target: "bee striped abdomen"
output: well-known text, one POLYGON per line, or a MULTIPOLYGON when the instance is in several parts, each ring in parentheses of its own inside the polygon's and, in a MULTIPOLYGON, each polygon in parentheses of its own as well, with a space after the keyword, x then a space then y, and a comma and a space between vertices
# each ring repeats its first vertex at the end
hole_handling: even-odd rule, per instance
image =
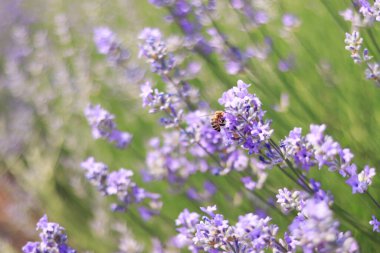
POLYGON ((210 121, 211 121, 211 125, 213 129, 219 132, 220 132, 221 128, 221 126, 224 127, 226 123, 225 124, 224 112, 222 111, 216 111, 212 117, 210 121))

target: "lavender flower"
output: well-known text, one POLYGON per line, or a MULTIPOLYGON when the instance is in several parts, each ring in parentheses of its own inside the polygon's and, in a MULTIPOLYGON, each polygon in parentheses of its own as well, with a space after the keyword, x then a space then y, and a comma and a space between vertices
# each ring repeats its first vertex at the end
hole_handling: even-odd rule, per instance
POLYGON ((375 169, 368 166, 365 167, 363 171, 358 174, 356 171, 356 165, 351 163, 353 156, 349 149, 345 149, 341 148, 340 144, 334 141, 332 137, 324 134, 326 127, 325 125, 310 125, 310 131, 304 138, 301 134, 301 128, 296 128, 290 132, 289 136, 284 139, 281 143, 281 147, 286 158, 292 159, 297 166, 308 171, 312 167, 317 165, 320 169, 324 166, 327 166, 330 171, 337 171, 344 177, 351 177, 345 182, 352 187, 353 193, 364 193, 372 183, 372 179, 375 174, 375 169))
POLYGON ((360 63, 362 62, 362 58, 360 55, 360 51, 363 40, 360 36, 360 35, 358 31, 354 31, 352 34, 346 33, 345 43, 346 45, 345 49, 351 52, 351 57, 354 61, 356 63, 360 63))
POLYGON ((144 171, 147 179, 161 180, 165 178, 171 183, 181 184, 187 178, 198 170, 202 170, 202 167, 206 166, 204 170, 207 170, 207 164, 203 161, 199 161, 196 163, 190 160, 186 157, 187 149, 186 143, 181 140, 181 133, 176 131, 175 131, 164 134, 162 144, 158 138, 155 138, 150 141, 150 145, 151 149, 148 153, 146 159, 146 167, 144 171))
POLYGON ((149 28, 145 28, 140 34, 138 38, 144 42, 140 46, 139 57, 143 56, 146 58, 147 62, 151 64, 152 72, 157 73, 164 76, 168 74, 174 67, 174 59, 171 54, 168 54, 167 49, 166 43, 162 37, 161 32, 157 29, 149 28))
POLYGON ((181 248, 188 247, 188 249, 192 252, 197 252, 195 247, 192 243, 192 239, 196 230, 196 224, 199 224, 200 215, 194 212, 189 213, 188 209, 184 209, 179 215, 176 221, 177 230, 179 234, 174 238, 174 243, 177 247, 181 248))
POLYGON ((160 119, 161 124, 168 128, 177 127, 181 123, 183 114, 183 109, 182 109, 184 105, 182 100, 176 94, 172 94, 161 92, 157 89, 152 90, 151 83, 147 82, 141 86, 141 91, 140 95, 142 98, 143 103, 143 107, 150 107, 149 113, 155 113, 159 111, 164 112, 166 116, 160 119))
POLYGON ((97 47, 99 53, 107 56, 109 61, 116 64, 116 65, 120 65, 127 61, 130 55, 128 51, 121 46, 120 42, 118 42, 117 38, 114 32, 113 32, 107 27, 99 27, 94 29, 94 40, 97 47))
POLYGON ((373 231, 376 232, 380 233, 380 223, 374 215, 372 215, 372 219, 369 223, 372 227, 373 225, 373 231))
POLYGON ((269 223, 271 219, 268 217, 262 218, 251 213, 239 217, 239 222, 234 226, 229 225, 229 221, 224 219, 223 215, 219 214, 215 214, 216 206, 211 206, 200 209, 208 215, 199 220, 199 215, 195 213, 190 213, 185 209, 176 223, 181 226, 178 230, 180 234, 176 238, 182 237, 185 245, 194 252, 204 251, 209 252, 261 252, 262 250, 277 246, 275 239, 278 227, 269 223), (192 241, 192 244, 188 244, 192 241))
POLYGON ((301 211, 302 210, 304 205, 305 199, 307 195, 305 192, 297 191, 290 191, 286 188, 282 188, 284 189, 279 189, 279 194, 276 195, 278 205, 279 203, 280 205, 281 211, 286 214, 293 210, 301 211))
POLYGON ((123 212, 127 210, 130 205, 136 204, 140 205, 139 210, 141 215, 144 219, 148 219, 153 215, 157 215, 162 204, 159 194, 147 192, 145 189, 141 188, 132 180, 133 172, 124 168, 108 173, 108 166, 100 162, 97 162, 91 157, 81 163, 81 167, 86 171, 86 178, 105 196, 117 195, 119 202, 111 204, 111 209, 114 211, 119 211, 123 212), (148 204, 143 202, 148 199, 148 204))
POLYGON ((114 116, 104 109, 99 105, 94 105, 96 106, 90 104, 85 110, 85 115, 92 129, 92 134, 94 139, 102 138, 107 140, 112 143, 114 143, 117 147, 122 149, 127 147, 130 143, 132 139, 132 135, 127 132, 123 132, 117 129, 116 123, 114 121, 114 116))
POLYGON ((301 215, 297 216, 289 228, 290 232, 289 234, 297 241, 297 245, 302 248, 304 252, 312 252, 317 250, 319 252, 358 252, 358 246, 355 240, 351 236, 349 232, 344 234, 338 231, 339 223, 333 219, 333 214, 326 202, 310 199, 306 201, 301 215))
POLYGON ((261 109, 261 102, 257 96, 249 93, 248 90, 249 85, 240 80, 239 80, 236 87, 234 87, 223 93, 222 97, 219 99, 219 103, 225 107, 226 126, 222 130, 222 134, 228 143, 235 143, 248 150, 250 154, 255 153, 259 153, 263 147, 269 140, 273 132, 270 121, 264 121, 263 118, 266 112, 261 109))
POLYGON ((66 235, 63 227, 56 223, 48 222, 48 218, 45 214, 39 221, 36 229, 41 231, 40 235, 41 242, 28 242, 22 249, 24 253, 42 253, 49 252, 70 253, 76 253, 76 251, 67 245, 67 235, 66 235))
POLYGON ((272 247, 275 240, 275 237, 278 231, 278 227, 269 223, 271 219, 270 217, 262 218, 258 216, 251 213, 247 214, 239 217, 239 221, 236 225, 236 233, 239 240, 242 245, 247 248, 248 252, 259 252, 262 250, 272 247))
POLYGON ((359 12, 363 14, 364 17, 378 21, 380 21, 380 2, 379 0, 375 0, 373 5, 371 6, 369 2, 366 0, 360 0, 359 2, 361 6, 359 12))
POLYGON ((353 194, 358 193, 364 193, 368 188, 368 186, 372 184, 372 178, 376 175, 375 170, 374 168, 371 168, 367 165, 358 175, 356 172, 356 167, 354 164, 350 172, 350 178, 346 181, 352 188, 352 192, 353 194))
POLYGON ((243 183, 245 188, 251 191, 255 189, 257 184, 257 183, 253 181, 251 177, 248 176, 246 177, 241 178, 241 182, 243 183))
POLYGON ((193 237, 193 242, 196 246, 200 247, 205 251, 215 250, 230 251, 236 250, 235 246, 237 241, 234 238, 234 228, 230 226, 228 220, 224 219, 223 215, 219 214, 214 214, 208 210, 207 213, 213 215, 209 218, 210 217, 203 216, 202 220, 196 226, 196 230, 195 237, 193 237))
POLYGON ((176 22, 182 31, 185 37, 184 45, 190 49, 194 49, 198 52, 204 55, 208 55, 212 52, 212 48, 202 34, 201 31, 204 25, 209 22, 209 18, 208 14, 215 10, 215 1, 209 1, 207 5, 199 1, 190 1, 182 0, 178 1, 158 0, 152 0, 151 3, 159 7, 166 7, 170 12, 170 16, 166 17, 167 20, 171 22, 176 22))
POLYGON ((90 156, 87 160, 83 161, 80 165, 86 172, 86 177, 90 182, 92 184, 98 188, 98 190, 104 194, 106 194, 106 180, 108 176, 108 166, 105 164, 100 162, 96 162, 94 158, 90 156))
MULTIPOLYGON (((380 86, 380 69, 379 64, 373 61, 369 61, 373 58, 372 57, 369 53, 368 49, 365 48, 362 53, 362 55, 360 55, 360 50, 363 39, 360 37, 359 32, 355 31, 351 34, 346 33, 346 38, 345 40, 346 46, 345 48, 351 52, 351 57, 353 58, 354 62, 359 64, 363 62, 365 62, 367 66, 365 73, 366 79, 375 81, 378 86, 380 86)), ((379 3, 379 8, 380 6, 380 1, 379 3)))
POLYGON ((307 171, 313 166, 317 164, 314 157, 314 153, 311 145, 307 141, 301 134, 303 130, 300 128, 294 128, 285 139, 281 142, 281 146, 284 151, 285 157, 292 157, 297 167, 299 167, 307 171))
POLYGON ((286 14, 284 14, 282 18, 282 22, 285 27, 290 28, 296 27, 300 25, 300 21, 295 15, 288 13, 286 14))
POLYGON ((365 71, 365 75, 367 79, 376 81, 378 84, 379 86, 380 78, 380 68, 379 64, 375 62, 370 62, 372 63, 368 63, 367 68, 365 71))

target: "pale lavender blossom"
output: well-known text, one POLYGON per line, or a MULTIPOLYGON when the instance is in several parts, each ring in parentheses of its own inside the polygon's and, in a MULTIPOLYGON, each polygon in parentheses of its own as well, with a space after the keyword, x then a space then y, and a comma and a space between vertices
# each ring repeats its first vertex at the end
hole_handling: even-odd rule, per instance
POLYGON ((52 222, 48 222, 48 218, 45 214, 39 221, 36 228, 37 230, 41 231, 39 235, 42 242, 28 242, 22 249, 23 253, 54 253, 54 252, 61 253, 75 253, 77 252, 66 244, 68 239, 64 228, 58 224, 52 222))
POLYGON ((380 233, 380 223, 375 216, 376 215, 372 215, 372 219, 369 223, 372 227, 373 225, 373 231, 379 233, 380 233))
POLYGON ((239 80, 236 86, 223 93, 222 97, 219 99, 219 103, 225 107, 225 112, 226 124, 221 131, 225 139, 229 143, 235 143, 239 145, 250 152, 248 154, 259 153, 261 150, 269 140, 273 132, 270 121, 264 121, 265 110, 264 112, 261 107, 261 102, 257 96, 248 92, 248 88, 250 85, 244 83, 243 81, 239 80))
POLYGON ((353 165, 353 166, 349 172, 350 178, 346 181, 352 188, 352 192, 353 194, 358 193, 362 193, 366 192, 368 188, 372 183, 372 179, 376 174, 375 169, 371 168, 367 165, 359 174, 357 174, 355 165, 353 165))
POLYGON ((87 160, 83 161, 80 165, 86 172, 86 177, 90 182, 92 184, 98 188, 98 189, 101 193, 106 194, 105 189, 106 191, 106 181, 108 174, 108 166, 105 164, 100 162, 96 162, 94 158, 90 156, 87 160))
POLYGON ((114 116, 104 109, 99 105, 90 105, 86 108, 84 113, 92 129, 92 134, 94 139, 102 138, 107 140, 112 143, 114 143, 117 147, 122 149, 128 146, 132 140, 132 135, 127 132, 123 132, 117 129, 117 125, 114 121, 114 116))
POLYGON ((94 29, 94 40, 97 47, 99 53, 107 56, 109 61, 118 65, 122 64, 126 61, 127 61, 130 56, 129 52, 124 48, 122 47, 120 42, 119 42, 115 33, 107 27, 98 27, 94 29))
POLYGON ((358 246, 356 241, 351 236, 349 232, 343 234, 338 230, 339 222, 333 219, 333 213, 329 208, 326 202, 317 200, 312 198, 306 201, 304 207, 299 215, 294 220, 289 229, 289 235, 293 237, 297 242, 298 247, 302 248, 304 252, 312 252, 316 250, 319 252, 358 252, 358 246))
MULTIPOLYGON (((177 229, 179 233, 176 237, 176 243, 182 248, 186 246, 192 252, 208 252, 212 253, 223 252, 234 252, 238 253, 249 252, 260 252, 271 248, 275 250, 281 248, 280 244, 275 239, 278 229, 276 225, 270 224, 271 218, 266 216, 263 217, 250 213, 240 216, 238 221, 235 226, 229 224, 228 220, 224 219, 223 215, 215 213, 217 206, 210 206, 200 209, 208 215, 201 218, 197 213, 191 213, 186 209, 182 212, 176 222, 176 226, 181 226, 177 229)), ((274 252, 284 252, 283 248, 274 252)))
POLYGON ((143 42, 140 45, 139 57, 144 57, 147 61, 147 62, 151 64, 151 68, 152 72, 165 76, 169 74, 169 72, 173 69, 175 64, 173 56, 168 52, 167 46, 165 41, 159 29, 153 28, 144 28, 137 38, 143 42))
POLYGON ((241 182, 243 183, 245 188, 251 191, 255 189, 257 185, 257 183, 253 181, 251 177, 248 176, 246 177, 241 178, 241 182))
POLYGON ((287 214, 293 210, 300 211, 301 211, 304 205, 307 195, 305 192, 294 190, 296 191, 290 191, 286 188, 284 188, 278 190, 279 194, 276 195, 277 201, 277 202, 280 206, 281 210, 283 213, 287 214))
POLYGON ((111 209, 114 211, 123 212, 127 210, 132 205, 139 205, 139 213, 143 219, 148 219, 152 216, 158 214, 162 204, 159 194, 149 192, 139 186, 132 180, 133 172, 123 168, 109 173, 107 165, 103 163, 94 161, 94 158, 90 157, 85 161, 81 163, 81 167, 86 171, 86 177, 103 195, 108 196, 116 195, 119 201, 111 205, 111 209))
POLYGON ((287 13, 283 15, 282 20, 283 25, 288 28, 292 28, 296 27, 300 25, 300 21, 299 18, 292 14, 288 13, 287 13))
POLYGON ((188 209, 184 209, 179 215, 175 222, 177 227, 178 234, 173 238, 173 244, 179 248, 183 248, 186 247, 192 252, 198 252, 197 248, 194 244, 193 246, 192 238, 193 238, 196 231, 196 226, 199 222, 200 218, 200 215, 194 212, 189 212, 188 209))
POLYGON ((362 58, 360 54, 360 50, 363 42, 363 38, 361 36, 360 38, 360 33, 357 31, 353 31, 352 34, 348 33, 346 33, 345 44, 346 44, 345 49, 351 52, 351 57, 354 61, 356 63, 360 63, 362 62, 362 58))
POLYGON ((359 10, 359 11, 364 17, 378 21, 380 21, 380 2, 379 0, 375 0, 372 6, 367 0, 359 0, 359 3, 361 6, 359 10))
POLYGON ((368 166, 365 167, 363 171, 358 174, 356 171, 356 165, 351 162, 353 156, 349 149, 344 149, 330 136, 324 134, 326 127, 325 125, 312 125, 310 127, 310 132, 305 137, 301 135, 302 128, 296 128, 290 132, 289 136, 282 141, 280 146, 286 158, 293 160, 296 166, 308 171, 311 167, 316 166, 320 169, 325 166, 331 171, 339 171, 339 174, 345 177, 351 177, 345 182, 352 187, 353 193, 364 193, 372 183, 372 179, 375 174, 375 169, 368 166))

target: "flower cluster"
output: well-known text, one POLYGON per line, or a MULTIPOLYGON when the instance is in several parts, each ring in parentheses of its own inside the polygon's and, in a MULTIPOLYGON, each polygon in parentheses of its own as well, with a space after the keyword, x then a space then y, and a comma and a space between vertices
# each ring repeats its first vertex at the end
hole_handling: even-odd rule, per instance
POLYGON ((111 205, 111 209, 114 211, 126 211, 130 205, 137 204, 142 204, 139 208, 140 214, 144 219, 148 219, 153 215, 158 214, 162 204, 160 200, 160 195, 155 193, 151 193, 140 187, 134 182, 132 180, 133 173, 131 170, 127 170, 123 168, 112 172, 108 172, 108 166, 100 162, 96 162, 93 157, 89 157, 88 159, 81 163, 81 167, 85 170, 87 179, 105 196, 117 195, 119 202, 111 205), (150 202, 144 205, 144 200, 148 200, 150 202))
POLYGON ((352 163, 353 154, 346 148, 342 148, 339 143, 335 142, 332 137, 324 134, 326 127, 325 125, 310 125, 310 131, 306 136, 302 136, 302 128, 294 128, 286 138, 281 143, 281 147, 286 158, 290 158, 298 167, 308 171, 311 167, 316 166, 320 169, 325 166, 331 171, 338 171, 344 177, 348 177, 350 178, 346 181, 352 188, 353 193, 364 193, 372 182, 372 179, 375 174, 375 169, 367 166, 359 173, 357 173, 356 165, 352 163))
POLYGON ((279 194, 276 195, 277 201, 277 202, 280 206, 282 212, 286 214, 293 210, 301 211, 303 209, 307 195, 305 192, 296 190, 291 192, 287 188, 283 188, 278 190, 279 194))
POLYGON ((233 226, 229 225, 229 221, 224 219, 223 215, 213 213, 217 210, 215 205, 200 209, 208 215, 203 217, 200 221, 198 213, 190 213, 186 208, 180 215, 175 224, 179 226, 177 238, 182 238, 182 247, 187 246, 193 252, 198 252, 193 249, 209 252, 260 252, 265 249, 276 246, 275 237, 278 229, 277 226, 269 224, 271 219, 269 217, 261 218, 251 213, 239 217, 239 221, 233 226))
POLYGON ((361 51, 361 47, 363 42, 363 39, 358 31, 355 31, 351 33, 353 34, 347 33, 346 32, 345 45, 346 43, 345 49, 351 52, 351 57, 354 61, 354 62, 358 64, 364 62, 362 61, 367 61, 371 59, 373 57, 369 55, 368 49, 364 49, 363 52, 363 56, 360 55, 361 51))
POLYGON ((371 7, 371 4, 366 0, 359 0, 359 2, 361 6, 359 12, 363 14, 363 16, 377 21, 380 21, 380 2, 379 0, 375 0, 373 5, 371 7))
MULTIPOLYGON (((298 216, 297 216, 289 227, 289 235, 294 244, 302 248, 304 252, 313 252, 317 250, 319 252, 358 252, 359 249, 356 241, 351 236, 350 232, 343 233, 338 230, 339 223, 333 219, 333 214, 326 202, 317 200, 313 198, 306 201, 304 206, 298 216)), ((296 252, 295 250, 290 252, 296 252)))
POLYGON ((127 132, 123 132, 117 129, 116 123, 114 121, 114 116, 104 109, 99 105, 89 105, 85 110, 85 115, 92 129, 92 134, 94 139, 104 138, 110 142, 115 143, 118 148, 126 148, 130 143, 132 139, 132 135, 127 132))
POLYGON ((373 214, 372 219, 369 223, 372 227, 373 225, 373 231, 376 232, 380 233, 380 223, 374 215, 373 214))
POLYGON ((249 151, 249 154, 258 154, 269 140, 273 132, 270 121, 264 121, 265 110, 264 112, 261 107, 261 102, 257 96, 248 92, 248 88, 250 85, 244 83, 243 81, 239 80, 236 87, 234 87, 223 93, 222 97, 219 99, 219 103, 225 107, 225 116, 226 124, 222 131, 223 136, 228 143, 235 143, 240 145, 245 149, 249 151))
POLYGON ((157 73, 164 76, 168 74, 173 68, 175 64, 174 59, 172 55, 168 53, 168 50, 165 42, 162 36, 160 31, 157 29, 149 28, 145 28, 140 34, 138 38, 143 42, 140 45, 139 57, 144 56, 148 63, 150 63, 152 72, 157 73))
POLYGON ((183 110, 183 100, 176 94, 161 92, 157 89, 153 89, 150 83, 151 82, 147 82, 141 86, 141 91, 140 96, 142 100, 143 107, 149 107, 149 113, 163 112, 165 116, 160 119, 161 124, 168 128, 177 127, 182 120, 183 110))
POLYGON ((107 27, 99 27, 94 29, 94 40, 99 53, 107 56, 109 61, 116 64, 116 65, 120 65, 126 62, 130 56, 130 53, 126 49, 122 47, 120 42, 117 39, 116 34, 107 27))
POLYGON ((213 50, 209 43, 204 37, 201 32, 203 26, 207 23, 208 19, 208 13, 214 11, 216 2, 214 1, 209 1, 208 4, 205 4, 200 1, 191 1, 183 0, 177 1, 155 0, 150 0, 151 3, 158 7, 164 7, 168 8, 170 12, 170 16, 167 17, 167 20, 175 22, 178 25, 185 36, 184 44, 186 47, 193 48, 204 55, 209 55, 213 50))
POLYGON ((346 45, 345 49, 351 52, 351 57, 354 61, 355 63, 360 64, 364 62, 366 63, 367 67, 365 71, 365 75, 367 79, 376 81, 378 84, 380 81, 380 67, 378 63, 373 61, 369 61, 373 58, 369 54, 369 52, 367 48, 364 49, 361 56, 361 46, 363 42, 363 40, 360 36, 359 32, 355 30, 352 34, 346 33, 345 43, 346 45))
POLYGON ((28 242, 22 249, 23 253, 45 253, 49 252, 66 253, 76 253, 76 251, 67 245, 67 236, 65 233, 65 229, 58 224, 52 222, 48 222, 48 219, 46 215, 44 215, 37 224, 36 229, 41 231, 39 235, 42 242, 28 242))
POLYGON ((262 25, 268 23, 269 19, 269 17, 268 13, 264 9, 260 9, 253 5, 255 4, 246 1, 236 0, 231 0, 230 2, 232 7, 242 13, 248 21, 249 22, 248 24, 253 27, 257 27, 262 25))

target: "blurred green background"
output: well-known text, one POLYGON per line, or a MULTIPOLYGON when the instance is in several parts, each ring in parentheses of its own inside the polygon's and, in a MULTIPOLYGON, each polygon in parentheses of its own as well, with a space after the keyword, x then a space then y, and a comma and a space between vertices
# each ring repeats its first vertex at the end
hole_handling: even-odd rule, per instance
MULTIPOLYGON (((137 57, 138 46, 137 35, 144 27, 158 27, 166 37, 182 34, 175 25, 163 21, 167 10, 157 8, 146 1, 107 1, 91 0, 75 1, 43 0, 23 1, 1 0, 1 13, 5 21, 0 27, 0 204, 0 252, 19 252, 27 240, 38 239, 34 224, 43 213, 47 213, 51 221, 58 222, 67 229, 70 245, 80 252, 112 252, 118 249, 118 224, 129 228, 140 243, 150 245, 150 240, 139 219, 134 219, 128 214, 112 214, 108 207, 111 200, 102 198, 85 179, 79 163, 90 155, 106 163, 112 169, 127 168, 135 171, 137 182, 142 182, 138 171, 144 167, 145 146, 149 139, 160 134, 164 129, 157 124, 158 116, 149 114, 141 106, 138 84, 128 82, 121 70, 110 65, 104 56, 98 54, 93 41, 93 27, 107 26, 116 32, 124 46, 130 50, 135 61, 147 70, 148 77, 155 82, 162 82, 159 77, 149 73, 149 66, 137 57), (98 103, 114 114, 119 128, 135 135, 132 148, 118 150, 104 140, 92 140, 90 129, 82 112, 89 102, 98 103)), ((262 43, 267 35, 273 40, 274 51, 265 61, 251 60, 251 71, 257 80, 252 80, 252 75, 243 73, 233 77, 226 74, 219 58, 214 55, 212 66, 196 54, 191 54, 189 59, 199 61, 203 66, 193 85, 200 89, 202 97, 211 103, 211 109, 220 109, 217 100, 226 89, 235 85, 238 78, 252 84, 251 90, 261 98, 275 129, 275 139, 280 140, 295 126, 303 128, 305 134, 311 123, 326 124, 328 133, 344 147, 349 147, 355 155, 354 161, 362 167, 367 163, 374 167, 379 167, 380 90, 372 82, 364 79, 364 66, 355 65, 344 47, 345 32, 351 32, 351 25, 340 16, 338 12, 350 7, 351 1, 306 0, 302 1, 257 1, 268 7, 272 22, 248 32, 242 28, 238 13, 229 8, 228 1, 218 1, 216 22, 234 45, 241 47, 262 43), (282 30, 281 18, 284 13, 292 13, 300 18, 301 26, 284 34, 282 30), (278 61, 290 55, 294 55, 295 67, 288 72, 280 72, 277 67, 278 61), (289 94, 289 106, 279 113, 273 109, 284 93, 289 94)), ((364 196, 351 194, 351 189, 337 173, 313 170, 313 177, 322 182, 323 188, 332 192, 336 203, 350 211, 354 220, 359 220, 370 231, 369 221, 372 214, 380 213, 364 196)), ((171 224, 155 218, 146 225, 166 238, 175 234, 174 219, 184 207, 197 211, 181 189, 174 191, 165 183, 155 182, 143 187, 162 194, 164 202, 163 213, 173 220, 171 224)), ((239 214, 267 206, 244 201, 234 209, 222 193, 218 192, 212 201, 227 218, 236 221, 239 214)), ((190 178, 190 183, 200 188, 207 177, 235 199, 237 182, 228 177, 214 177, 198 174, 190 178)), ((378 45, 379 24, 369 28, 361 28, 364 44, 376 59, 380 57, 378 45)), ((351 230, 361 246, 362 252, 376 251, 376 245, 358 230, 341 221, 341 231, 351 230)), ((268 187, 274 189, 285 186, 294 189, 294 185, 275 169, 269 172, 268 187)), ((380 178, 376 177, 370 190, 376 199, 380 199, 380 178)), ((284 229, 290 222, 273 213, 275 223, 284 229)), ((263 191, 263 197, 274 197, 263 191)))

